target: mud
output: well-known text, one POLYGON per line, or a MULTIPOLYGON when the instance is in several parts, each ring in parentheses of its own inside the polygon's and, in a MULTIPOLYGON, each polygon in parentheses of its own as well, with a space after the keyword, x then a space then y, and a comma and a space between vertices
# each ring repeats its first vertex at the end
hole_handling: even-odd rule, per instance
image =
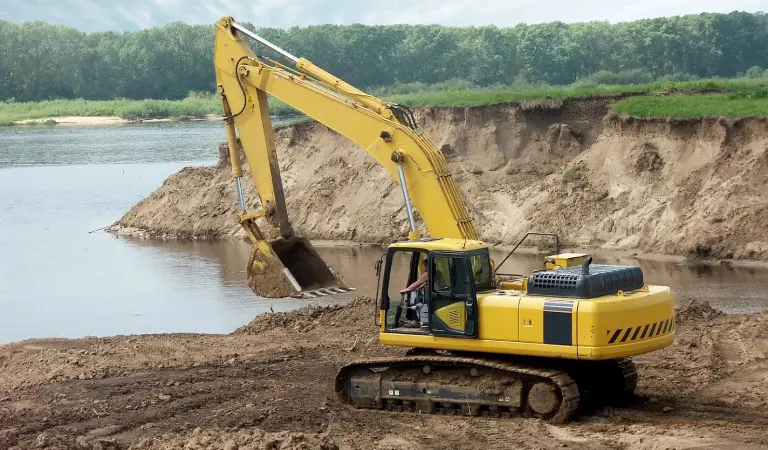
POLYGON ((374 322, 374 301, 359 298, 347 306, 313 307, 287 313, 264 314, 230 335, 168 334, 61 340, 53 339, 25 341, 0 347, 0 448, 79 449, 241 449, 474 449, 497 448, 653 449, 716 448, 744 449, 768 447, 768 377, 768 314, 736 315, 712 314, 706 304, 694 302, 679 309, 678 339, 673 347, 635 359, 640 375, 637 401, 624 407, 600 409, 565 426, 554 426, 532 419, 500 419, 360 411, 339 404, 333 391, 333 380, 339 366, 359 358, 404 354, 404 349, 385 348, 378 343, 374 322))
MULTIPOLYGON (((511 104, 476 107, 435 107, 416 110, 418 122, 446 156, 483 240, 499 244, 514 244, 529 230, 558 232, 569 247, 619 249, 658 254, 682 255, 697 258, 768 260, 766 191, 760 187, 768 172, 768 121, 761 119, 644 120, 610 116, 610 99, 571 100, 532 105, 511 104)), ((318 123, 304 123, 277 130, 275 136, 290 216, 297 234, 316 240, 346 240, 380 243, 407 235, 408 225, 400 191, 392 178, 363 150, 318 123)), ((238 205, 230 177, 226 148, 221 149, 222 158, 217 167, 185 169, 169 178, 155 193, 132 208, 111 230, 117 233, 167 238, 243 236, 233 218, 238 205)), ((252 183, 245 183, 249 205, 256 205, 252 183)))

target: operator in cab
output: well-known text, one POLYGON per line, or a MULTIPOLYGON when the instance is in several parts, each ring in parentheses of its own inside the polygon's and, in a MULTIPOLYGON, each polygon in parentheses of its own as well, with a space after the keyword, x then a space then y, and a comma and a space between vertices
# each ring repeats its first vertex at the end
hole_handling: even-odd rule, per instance
POLYGON ((420 264, 421 274, 418 279, 404 289, 400 291, 401 294, 408 295, 408 308, 414 311, 419 320, 414 320, 411 325, 414 327, 428 327, 428 307, 425 295, 422 289, 427 285, 428 277, 428 264, 426 258, 421 260, 420 264))

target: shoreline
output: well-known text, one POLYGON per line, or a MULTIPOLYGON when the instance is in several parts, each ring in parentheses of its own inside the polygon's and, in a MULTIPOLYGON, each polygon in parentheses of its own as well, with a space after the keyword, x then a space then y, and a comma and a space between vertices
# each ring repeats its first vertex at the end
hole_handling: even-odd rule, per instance
POLYGON ((222 117, 214 115, 208 115, 204 117, 186 118, 171 117, 163 118, 139 119, 127 119, 117 116, 60 116, 32 119, 26 119, 13 122, 15 126, 45 125, 84 126, 116 125, 144 123, 164 123, 184 121, 196 122, 221 120, 222 117))
MULTIPOLYGON (((561 253, 574 252, 587 253, 591 256, 599 258, 608 257, 620 259, 632 259, 642 261, 672 263, 687 265, 727 266, 737 268, 745 268, 768 269, 768 261, 743 259, 690 259, 683 255, 644 252, 638 249, 616 249, 596 247, 591 248, 583 247, 561 247, 561 253)), ((151 232, 144 230, 112 224, 103 230, 114 237, 135 240, 177 241, 225 241, 240 240, 247 241, 246 237, 234 235, 226 235, 214 238, 196 237, 152 236, 151 232)), ((326 239, 309 239, 313 246, 320 248, 337 247, 374 247, 384 249, 388 246, 387 242, 376 242, 326 239)), ((547 256, 555 252, 541 251, 534 247, 521 246, 514 252, 518 254, 547 256)), ((510 251, 514 248, 514 244, 498 244, 486 242, 491 250, 505 252, 510 251)))

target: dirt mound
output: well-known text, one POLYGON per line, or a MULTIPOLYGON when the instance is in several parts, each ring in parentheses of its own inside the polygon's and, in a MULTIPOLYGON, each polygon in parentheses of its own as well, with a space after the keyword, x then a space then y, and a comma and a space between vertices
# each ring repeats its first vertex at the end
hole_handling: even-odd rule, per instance
POLYGON ((680 300, 683 305, 677 308, 675 313, 676 321, 679 323, 693 321, 709 320, 726 315, 723 311, 713 308, 708 301, 702 301, 695 299, 680 300))
POLYGON ((764 448, 768 443, 768 385, 764 376, 768 368, 768 314, 722 315, 712 313, 703 303, 681 308, 682 316, 696 318, 679 322, 674 346, 634 358, 639 370, 639 400, 634 404, 594 412, 566 426, 552 426, 536 420, 479 418, 356 410, 340 403, 334 391, 334 378, 340 367, 352 361, 388 355, 403 356, 405 349, 384 347, 377 342, 373 300, 361 298, 346 306, 263 315, 248 326, 252 329, 226 335, 173 334, 81 339, 34 340, 0 346, 0 448, 97 449, 223 449, 246 448, 269 449, 412 450, 451 448, 478 450, 493 448, 554 449, 764 448), (79 373, 99 367, 104 376, 80 378, 79 373))
POLYGON ((320 327, 335 327, 344 324, 354 324, 369 321, 375 316, 375 300, 369 297, 358 297, 346 305, 312 305, 292 311, 261 314, 257 316, 248 324, 237 329, 235 333, 257 334, 280 328, 301 333, 305 333, 320 327))

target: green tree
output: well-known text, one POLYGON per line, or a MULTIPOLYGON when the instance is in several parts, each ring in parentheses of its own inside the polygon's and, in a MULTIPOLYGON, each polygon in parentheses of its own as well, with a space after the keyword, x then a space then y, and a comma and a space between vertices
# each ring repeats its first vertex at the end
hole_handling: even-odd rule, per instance
MULTIPOLYGON (((517 82, 558 84, 639 82, 654 79, 690 79, 698 77, 766 76, 762 67, 768 67, 768 14, 735 12, 728 14, 709 13, 613 24, 602 22, 567 24, 559 22, 502 28, 492 27, 449 27, 434 25, 348 26, 322 25, 285 29, 259 28, 257 32, 295 54, 306 57, 323 68, 364 89, 398 84, 400 91, 418 89, 427 84, 445 83, 445 89, 471 84, 484 86, 517 82)), ((37 22, 20 24, 0 21, 0 100, 15 99, 21 101, 60 98, 108 99, 113 97, 180 99, 192 91, 209 92, 214 91, 213 52, 214 25, 188 25, 176 23, 134 32, 103 32, 86 34, 70 28, 37 22)), ((255 45, 257 54, 277 58, 275 52, 255 45)))

